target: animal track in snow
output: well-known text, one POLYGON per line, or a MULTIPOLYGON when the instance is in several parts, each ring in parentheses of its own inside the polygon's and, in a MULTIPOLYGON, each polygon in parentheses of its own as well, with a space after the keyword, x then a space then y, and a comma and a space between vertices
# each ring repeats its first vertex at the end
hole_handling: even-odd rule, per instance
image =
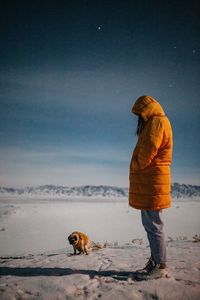
POLYGON ((102 259, 101 264, 99 268, 99 271, 104 271, 108 269, 112 264, 112 260, 108 257, 102 255, 102 259))

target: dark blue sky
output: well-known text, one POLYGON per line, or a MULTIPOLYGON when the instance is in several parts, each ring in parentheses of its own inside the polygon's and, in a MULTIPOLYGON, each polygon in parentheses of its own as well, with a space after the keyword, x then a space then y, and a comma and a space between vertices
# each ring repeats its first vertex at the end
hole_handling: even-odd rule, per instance
POLYGON ((61 1, 1 1, 0 14, 1 41, 0 54, 1 65, 0 70, 0 185, 19 186, 50 183, 67 185, 102 184, 128 186, 129 163, 136 140, 135 134, 136 118, 131 113, 131 107, 138 96, 148 94, 157 99, 162 105, 172 124, 174 135, 174 150, 172 170, 172 181, 198 184, 200 177, 200 142, 199 137, 200 127, 199 123, 200 111, 200 36, 199 5, 198 1, 61 1))

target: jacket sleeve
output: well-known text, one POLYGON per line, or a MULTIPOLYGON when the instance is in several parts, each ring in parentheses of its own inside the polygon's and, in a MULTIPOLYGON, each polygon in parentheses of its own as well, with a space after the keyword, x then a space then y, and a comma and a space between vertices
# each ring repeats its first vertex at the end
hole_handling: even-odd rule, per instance
POLYGON ((133 158, 132 164, 132 168, 136 171, 144 169, 151 164, 152 161, 157 154, 163 139, 163 135, 164 131, 163 129, 163 125, 160 119, 154 118, 151 122, 146 124, 147 128, 144 128, 144 133, 141 139, 137 155, 133 158))

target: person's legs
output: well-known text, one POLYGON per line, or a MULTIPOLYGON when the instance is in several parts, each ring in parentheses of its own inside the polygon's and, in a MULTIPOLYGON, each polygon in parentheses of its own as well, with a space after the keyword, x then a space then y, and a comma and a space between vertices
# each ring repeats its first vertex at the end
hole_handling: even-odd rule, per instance
POLYGON ((156 264, 160 264, 161 267, 165 268, 167 260, 166 255, 166 247, 164 234, 163 230, 162 211, 162 210, 153 211, 151 210, 141 210, 142 223, 147 233, 147 236, 149 241, 151 252, 151 257, 156 264))
POLYGON ((142 223, 146 231, 150 246, 151 256, 148 262, 144 268, 136 271, 136 276, 138 280, 156 279, 161 278, 169 278, 170 275, 167 269, 166 262, 167 261, 166 256, 166 248, 164 234, 163 229, 162 214, 162 210, 158 211, 142 210, 141 213, 142 219, 142 223))

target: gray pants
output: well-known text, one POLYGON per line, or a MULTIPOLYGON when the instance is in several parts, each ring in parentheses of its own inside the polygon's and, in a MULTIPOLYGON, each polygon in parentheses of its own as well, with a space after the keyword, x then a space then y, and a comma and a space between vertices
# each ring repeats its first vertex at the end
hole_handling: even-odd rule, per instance
POLYGON ((153 260, 157 263, 165 263, 167 262, 166 253, 166 247, 164 234, 163 230, 162 211, 163 210, 141 210, 142 223, 147 233, 147 235, 151 251, 151 256, 153 260))

